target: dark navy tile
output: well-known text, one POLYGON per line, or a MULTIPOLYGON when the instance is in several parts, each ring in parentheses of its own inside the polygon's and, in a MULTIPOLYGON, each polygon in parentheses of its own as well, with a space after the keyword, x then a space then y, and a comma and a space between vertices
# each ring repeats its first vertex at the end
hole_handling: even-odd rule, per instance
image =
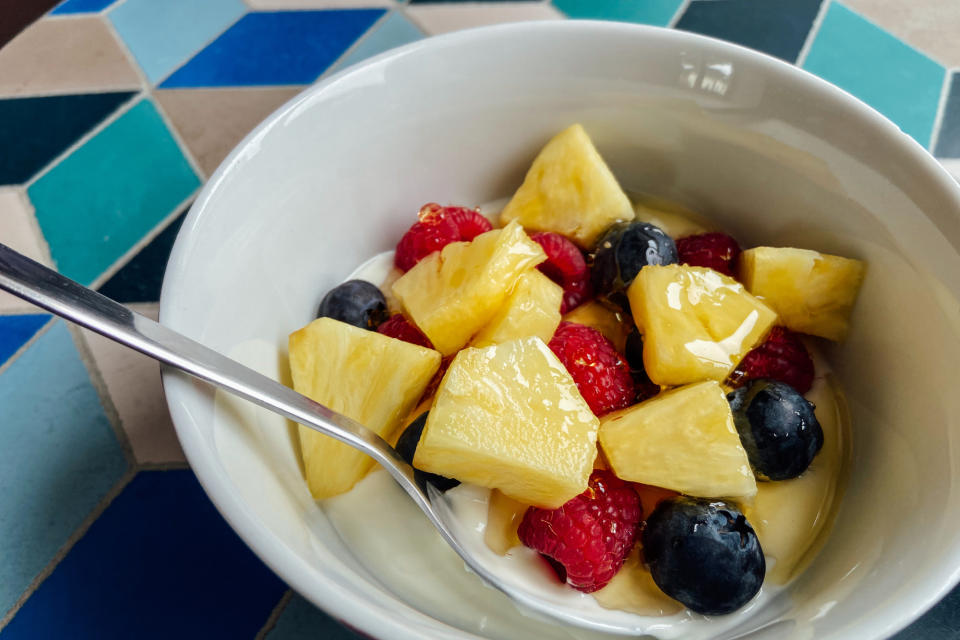
POLYGON ((752 48, 791 62, 796 60, 811 29, 821 4, 821 0, 693 0, 677 24, 676 28, 722 39, 752 48))
POLYGON ((0 367, 40 330, 51 317, 45 314, 28 315, 16 315, 0 316, 0 367))
POLYGON ((950 85, 942 117, 941 125, 935 147, 934 153, 937 157, 948 158, 960 158, 960 75, 954 72, 950 81, 950 85))
POLYGON ((165 88, 186 87, 304 84, 311 82, 326 69, 384 13, 384 9, 340 9, 340 10, 261 12, 248 14, 164 81, 161 86, 165 88))
POLYGON ((130 92, 107 93, 0 99, 0 150, 0 184, 19 184, 26 181, 134 94, 130 92))
POLYGON ((265 640, 310 640, 322 638, 324 640, 361 640, 366 637, 350 630, 299 595, 294 593, 292 598, 277 619, 275 626, 266 634, 265 640))
POLYGON ((254 638, 287 588, 243 543, 215 510, 190 470, 140 472, 88 530, 0 634, 2 640, 35 640, 39 638, 112 639, 167 639, 254 638))
POLYGON ((158 301, 166 265, 176 237, 186 215, 186 210, 180 214, 148 244, 144 247, 103 285, 99 288, 99 292, 122 303, 153 302, 158 301))
POLYGON ((960 640, 960 587, 957 587, 918 620, 899 633, 893 636, 890 640, 960 640))
POLYGON ((97 13, 114 3, 117 0, 63 0, 50 14, 97 13))

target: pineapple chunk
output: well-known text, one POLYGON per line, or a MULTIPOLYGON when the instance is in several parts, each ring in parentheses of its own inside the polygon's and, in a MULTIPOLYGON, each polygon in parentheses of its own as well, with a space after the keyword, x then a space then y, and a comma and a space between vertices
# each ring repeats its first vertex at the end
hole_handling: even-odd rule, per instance
POLYGON ((753 296, 738 282, 708 268, 674 265, 643 267, 628 290, 628 297, 637 326, 645 329, 643 356, 645 369, 653 382, 667 387, 707 380, 724 380, 743 356, 763 339, 778 317, 772 310, 753 296))
POLYGON ((491 321, 473 338, 471 345, 477 347, 492 345, 523 337, 536 336, 545 342, 549 341, 561 321, 560 308, 563 296, 563 289, 536 269, 531 269, 520 277, 512 293, 491 321))
POLYGON ((849 318, 864 276, 864 265, 861 261, 795 248, 758 247, 742 252, 740 260, 740 278, 751 293, 761 298, 778 313, 784 326, 792 330, 838 341, 845 337, 849 324, 849 318))
POLYGON ((699 215, 687 209, 668 201, 646 197, 634 204, 635 217, 638 220, 655 225, 675 240, 684 237, 706 233, 714 229, 712 225, 699 215))
MULTIPOLYGON (((362 329, 328 318, 320 318, 289 336, 289 356, 294 389, 327 407, 359 422, 384 438, 389 438, 415 405, 440 365, 441 355, 435 351, 362 329)), ((298 430, 308 486, 314 498, 321 499, 344 493, 363 477, 373 464, 373 459, 345 444, 301 425, 298 430)))
POLYGON ((412 320, 443 355, 451 355, 464 346, 472 336, 492 319, 510 294, 522 274, 546 259, 546 255, 538 244, 529 239, 520 224, 514 223, 504 228, 483 233, 470 242, 454 242, 424 258, 393 284, 392 290, 412 320))
POLYGON ((601 421, 599 436, 600 445, 614 473, 622 479, 669 489, 692 496, 746 498, 756 494, 757 488, 747 455, 740 441, 725 394, 717 381, 707 381, 671 390, 640 404, 605 416, 601 421))
POLYGON ((591 248, 601 233, 615 222, 633 219, 634 213, 632 205, 581 125, 575 124, 557 135, 543 148, 530 167, 523 183, 500 214, 501 224, 517 219, 525 228, 537 231, 551 231, 564 235, 583 248, 591 248))
POLYGON ((490 492, 487 521, 484 531, 484 540, 489 549, 502 556, 512 548, 522 544, 518 535, 518 528, 529 506, 513 499, 495 489, 490 492))
POLYGON ((624 318, 622 312, 610 308, 595 300, 577 307, 563 316, 562 320, 587 326, 597 330, 613 343, 617 351, 623 353, 631 328, 624 318))
POLYGON ((466 348, 456 355, 442 381, 415 455, 414 466, 422 470, 501 491, 517 501, 546 508, 557 508, 586 489, 596 452, 597 420, 579 393, 569 373, 541 339, 529 337, 482 348, 466 348))

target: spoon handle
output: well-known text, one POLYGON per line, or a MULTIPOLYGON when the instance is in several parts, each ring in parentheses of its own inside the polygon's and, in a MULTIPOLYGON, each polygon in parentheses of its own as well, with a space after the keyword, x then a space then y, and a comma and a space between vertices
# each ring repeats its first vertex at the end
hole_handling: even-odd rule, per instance
POLYGON ((0 243, 0 288, 66 319, 182 371, 343 442, 369 455, 388 468, 399 466, 402 474, 413 478, 409 467, 383 439, 359 423, 315 402, 285 386, 222 355, 213 350, 170 329, 24 256, 0 243))

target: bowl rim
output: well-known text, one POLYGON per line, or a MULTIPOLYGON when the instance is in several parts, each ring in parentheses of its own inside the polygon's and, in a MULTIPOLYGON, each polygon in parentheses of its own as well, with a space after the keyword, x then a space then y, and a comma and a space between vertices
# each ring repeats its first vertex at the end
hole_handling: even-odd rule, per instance
MULTIPOLYGON (((838 98, 844 109, 893 143, 920 172, 928 175, 960 211, 960 185, 930 152, 880 112, 845 90, 793 64, 749 48, 712 37, 670 28, 612 21, 567 19, 552 21, 513 22, 473 28, 430 37, 383 52, 337 72, 310 85, 276 109, 237 144, 209 178, 191 206, 174 244, 164 277, 159 304, 160 322, 177 329, 182 310, 176 304, 178 289, 189 281, 185 259, 191 248, 191 239, 200 219, 225 178, 259 140, 300 105, 348 79, 406 56, 454 45, 521 36, 531 30, 557 33, 630 34, 636 37, 655 38, 674 44, 724 49, 732 55, 750 58, 766 72, 788 78, 799 91, 838 98)), ((188 411, 181 405, 180 383, 187 379, 185 375, 163 366, 162 381, 174 426, 185 456, 203 488, 221 515, 261 560, 298 593, 340 621, 373 637, 418 638, 423 629, 398 626, 399 621, 382 609, 369 606, 365 600, 343 591, 339 585, 320 573, 305 571, 296 554, 275 538, 239 496, 225 470, 216 461, 203 436, 191 424, 188 411)), ((885 638, 903 629, 940 601, 960 580, 960 565, 933 575, 922 590, 916 590, 910 598, 873 616, 866 627, 856 631, 860 638, 885 638)), ((454 633, 459 638, 482 638, 441 621, 407 605, 427 623, 454 633)))

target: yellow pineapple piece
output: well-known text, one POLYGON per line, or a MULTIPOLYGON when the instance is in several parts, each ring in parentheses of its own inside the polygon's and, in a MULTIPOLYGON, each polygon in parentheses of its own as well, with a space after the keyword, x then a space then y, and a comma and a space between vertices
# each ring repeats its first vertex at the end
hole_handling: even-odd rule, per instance
POLYGON ((392 289, 411 319, 443 355, 451 355, 468 343, 471 337, 494 317, 524 273, 546 259, 546 255, 538 244, 529 239, 520 224, 512 223, 503 228, 483 233, 470 242, 454 242, 424 258, 394 283, 392 289))
POLYGON ((613 343, 618 352, 624 352, 627 337, 631 330, 630 325, 622 312, 611 308, 598 301, 594 300, 577 307, 563 316, 562 320, 591 327, 597 330, 613 343))
POLYGON ((477 485, 497 489, 517 501, 546 508, 557 508, 586 489, 596 452, 597 420, 579 393, 569 373, 541 339, 529 337, 482 348, 465 348, 456 355, 441 383, 415 455, 414 466, 423 470, 477 485))
POLYGON ((614 473, 622 479, 668 489, 692 496, 742 498, 751 497, 757 493, 756 481, 733 421, 732 413, 722 388, 716 381, 707 381, 664 392, 640 404, 609 414, 601 419, 599 437, 600 445, 614 473))
POLYGON ((865 265, 860 261, 803 249, 789 248, 757 247, 743 252, 740 259, 740 277, 750 292, 760 298, 778 313, 784 326, 792 330, 837 341, 842 340, 847 333, 850 315, 864 276, 865 265))
POLYGON ((498 555, 505 555, 511 548, 522 545, 518 535, 518 527, 525 513, 529 506, 507 496, 497 489, 491 490, 488 506, 488 515, 484 533, 484 539, 487 546, 498 555))
POLYGON ((637 543, 627 557, 623 565, 606 586, 591 594, 600 606, 607 609, 625 611, 645 616, 663 616, 675 614, 683 610, 683 605, 666 595, 656 584, 641 557, 641 545, 637 543))
MULTIPOLYGON (((388 440, 417 402, 440 365, 441 356, 438 352, 328 318, 320 318, 289 336, 289 357, 294 389, 321 404, 360 423, 388 440)), ((317 500, 349 491, 373 465, 373 459, 345 444, 301 425, 299 429, 301 449, 309 490, 317 500)))
POLYGON ((536 231, 551 231, 564 235, 583 248, 591 248, 601 233, 615 222, 633 219, 634 213, 632 205, 581 125, 575 124, 557 135, 543 148, 530 167, 523 183, 500 214, 502 224, 517 219, 525 228, 536 231))
POLYGON ((684 237, 706 233, 715 229, 710 222, 698 214, 673 202, 645 196, 637 200, 634 205, 635 219, 655 225, 675 240, 684 237))
POLYGON ((536 269, 531 269, 521 275, 512 293, 493 318, 471 341, 471 345, 477 347, 487 346, 523 337, 536 336, 545 342, 549 341, 561 320, 560 310, 563 294, 562 288, 536 269))
POLYGON ((711 269, 674 265, 643 267, 630 286, 627 293, 637 326, 645 328, 643 358, 646 371, 652 381, 663 386, 676 386, 704 380, 724 380, 744 355, 764 338, 777 319, 776 313, 748 292, 740 283, 711 269))

